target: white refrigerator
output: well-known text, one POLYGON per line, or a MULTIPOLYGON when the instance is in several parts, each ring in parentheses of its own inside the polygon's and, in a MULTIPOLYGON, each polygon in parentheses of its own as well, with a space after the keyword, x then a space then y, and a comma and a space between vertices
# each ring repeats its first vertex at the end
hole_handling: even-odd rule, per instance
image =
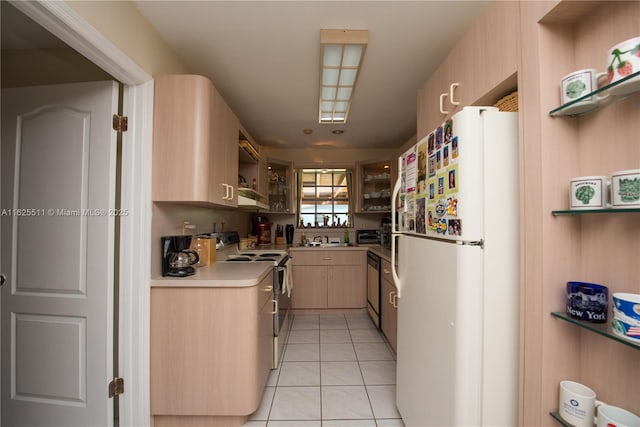
POLYGON ((517 113, 500 112, 495 107, 466 107, 399 157, 399 177, 394 189, 392 256, 393 275, 398 291, 397 390, 396 403, 406 426, 517 426, 518 405, 519 291, 519 205, 517 113))

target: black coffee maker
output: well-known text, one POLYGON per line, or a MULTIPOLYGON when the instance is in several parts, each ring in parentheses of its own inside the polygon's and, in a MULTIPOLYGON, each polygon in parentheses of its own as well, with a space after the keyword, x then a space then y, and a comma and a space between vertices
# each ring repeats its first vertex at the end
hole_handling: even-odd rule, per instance
POLYGON ((162 276, 184 277, 192 275, 195 273, 194 265, 199 262, 199 256, 196 251, 189 249, 192 239, 192 235, 178 235, 174 236, 161 236, 162 254, 162 276))

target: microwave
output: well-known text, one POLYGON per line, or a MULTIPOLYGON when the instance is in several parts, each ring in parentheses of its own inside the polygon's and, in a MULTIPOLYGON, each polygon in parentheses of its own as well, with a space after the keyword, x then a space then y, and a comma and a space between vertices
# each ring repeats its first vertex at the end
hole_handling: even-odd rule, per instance
POLYGON ((380 242, 379 235, 379 231, 374 229, 357 229, 356 232, 356 242, 359 244, 379 244, 380 242))

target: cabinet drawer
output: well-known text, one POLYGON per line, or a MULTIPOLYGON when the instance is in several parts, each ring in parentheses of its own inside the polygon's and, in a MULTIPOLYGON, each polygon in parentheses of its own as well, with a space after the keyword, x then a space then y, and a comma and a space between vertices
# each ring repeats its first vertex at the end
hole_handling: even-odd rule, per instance
POLYGON ((294 265, 355 265, 364 264, 366 251, 339 250, 311 250, 309 251, 292 251, 291 254, 294 265))

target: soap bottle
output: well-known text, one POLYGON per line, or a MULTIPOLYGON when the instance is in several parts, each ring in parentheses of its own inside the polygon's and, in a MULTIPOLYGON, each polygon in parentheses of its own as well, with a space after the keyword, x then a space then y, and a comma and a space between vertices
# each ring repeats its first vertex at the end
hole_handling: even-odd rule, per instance
POLYGON ((349 242, 349 235, 348 230, 345 230, 344 235, 344 236, 343 240, 345 244, 348 244, 349 242))

